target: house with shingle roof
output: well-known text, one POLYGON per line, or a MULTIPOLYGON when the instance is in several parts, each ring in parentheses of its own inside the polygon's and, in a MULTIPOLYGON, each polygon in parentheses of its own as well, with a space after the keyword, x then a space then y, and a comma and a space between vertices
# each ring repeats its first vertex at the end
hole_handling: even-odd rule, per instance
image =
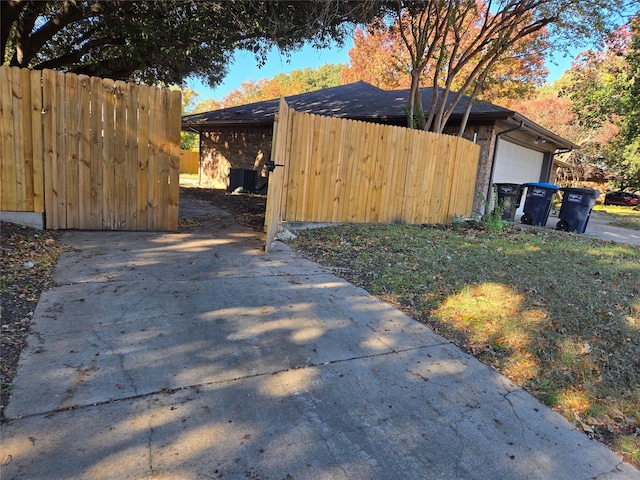
MULTIPOLYGON (((515 111, 483 101, 473 101, 464 137, 480 145, 481 151, 476 180, 476 190, 479 194, 474 203, 474 211, 481 211, 483 199, 491 197, 493 183, 551 182, 556 168, 563 164, 555 156, 577 148, 575 144, 538 125, 515 111)), ((200 134, 200 169, 202 184, 216 188, 227 188, 231 168, 261 170, 265 161, 269 160, 272 140, 274 119, 278 109, 279 98, 245 105, 183 116, 181 130, 200 134)), ((354 83, 286 97, 287 104, 297 111, 334 117, 400 126, 406 126, 406 109, 409 93, 408 89, 387 91, 361 81, 354 83)), ((457 134, 470 97, 464 96, 456 107, 445 128, 445 133, 457 134)), ((422 88, 423 110, 429 111, 432 88, 422 88)), ((456 92, 450 92, 451 99, 456 92)))

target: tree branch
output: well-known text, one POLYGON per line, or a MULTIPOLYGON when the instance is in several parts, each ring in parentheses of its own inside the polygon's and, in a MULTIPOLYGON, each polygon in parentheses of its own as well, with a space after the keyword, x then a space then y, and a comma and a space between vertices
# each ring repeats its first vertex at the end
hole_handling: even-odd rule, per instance
POLYGON ((110 35, 110 36, 105 37, 88 41, 81 48, 62 56, 44 61, 34 67, 36 69, 52 69, 61 68, 73 64, 78 64, 84 55, 91 50, 112 44, 117 44, 115 37, 110 35))
POLYGON ((7 43, 12 30, 13 26, 18 20, 22 11, 26 8, 27 2, 19 0, 8 0, 0 3, 0 65, 5 65, 5 56, 7 49, 7 43))

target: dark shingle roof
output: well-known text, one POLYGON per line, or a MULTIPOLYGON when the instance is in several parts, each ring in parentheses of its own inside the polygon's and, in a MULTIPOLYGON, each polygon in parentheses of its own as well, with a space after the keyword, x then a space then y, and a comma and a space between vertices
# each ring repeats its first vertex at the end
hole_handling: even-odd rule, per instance
MULTIPOLYGON (((285 97, 288 104, 297 111, 334 117, 377 122, 406 126, 406 110, 410 89, 387 91, 381 89, 361 81, 353 83, 296 95, 285 97)), ((272 125, 279 106, 279 98, 245 105, 221 109, 182 117, 182 129, 186 131, 208 131, 224 126, 253 125, 272 125)), ((515 129, 528 131, 530 135, 546 138, 559 148, 574 149, 576 145, 554 134, 514 111, 483 101, 474 101, 469 117, 469 124, 490 122, 501 120, 515 129)), ((449 123, 453 125, 459 122, 470 100, 469 96, 463 96, 455 108, 449 123)), ((423 109, 427 113, 431 104, 432 88, 422 88, 423 109)), ((457 92, 449 92, 450 102, 457 92)))
MULTIPOLYGON (((341 118, 404 123, 406 119, 405 109, 408 102, 409 90, 386 91, 364 82, 360 81, 354 83, 296 95, 285 97, 288 104, 297 111, 341 118)), ((271 124, 278 109, 279 98, 255 103, 186 116, 182 120, 183 128, 202 130, 208 127, 238 124, 271 124)), ((477 117, 505 118, 515 112, 486 102, 477 101, 473 105, 471 115, 477 117)), ((465 96, 456 107, 452 118, 461 116, 470 98, 465 96)), ((422 89, 423 105, 426 112, 430 108, 431 88, 422 89)), ((450 96, 456 95, 453 91, 450 96)))

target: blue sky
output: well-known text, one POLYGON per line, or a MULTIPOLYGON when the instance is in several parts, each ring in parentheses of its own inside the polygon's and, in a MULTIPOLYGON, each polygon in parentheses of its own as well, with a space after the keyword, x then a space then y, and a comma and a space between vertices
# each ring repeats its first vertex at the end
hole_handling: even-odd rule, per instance
MULTIPOLYGON (((275 49, 270 52, 263 67, 259 68, 253 53, 240 51, 235 54, 235 61, 230 66, 229 71, 223 82, 213 90, 200 80, 194 79, 187 82, 187 87, 200 94, 198 102, 212 98, 220 100, 230 91, 239 87, 242 82, 250 79, 255 81, 264 78, 271 78, 280 73, 288 73, 292 70, 310 67, 314 69, 326 63, 349 63, 348 51, 353 47, 353 41, 349 40, 343 48, 335 47, 330 49, 318 50, 308 46, 303 47, 300 51, 295 52, 288 58, 282 55, 275 49)), ((551 82, 560 77, 570 66, 573 56, 564 58, 560 55, 554 60, 558 65, 548 62, 547 67, 550 73, 547 81, 551 82)))

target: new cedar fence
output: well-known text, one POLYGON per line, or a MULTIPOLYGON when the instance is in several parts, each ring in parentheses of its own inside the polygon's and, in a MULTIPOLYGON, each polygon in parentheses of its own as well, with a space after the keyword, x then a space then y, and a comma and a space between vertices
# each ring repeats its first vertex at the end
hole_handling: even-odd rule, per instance
POLYGON ((199 152, 182 150, 180 152, 180 165, 179 174, 198 174, 199 170, 199 152))
MULTIPOLYGON (((471 216, 480 149, 478 145, 462 138, 403 128, 296 112, 281 99, 280 110, 276 119, 272 157, 276 164, 283 164, 282 193, 277 189, 273 196, 270 183, 266 223, 277 221, 346 222, 368 222, 447 223, 455 216, 466 217, 471 216), (280 214, 274 213, 280 203, 280 214)), ((278 182, 278 177, 272 173, 270 181, 278 182)))
POLYGON ((37 71, 1 66, 0 71, 0 210, 9 211, 45 213, 47 229, 176 230, 178 221, 181 93, 177 91, 48 70, 37 71))

